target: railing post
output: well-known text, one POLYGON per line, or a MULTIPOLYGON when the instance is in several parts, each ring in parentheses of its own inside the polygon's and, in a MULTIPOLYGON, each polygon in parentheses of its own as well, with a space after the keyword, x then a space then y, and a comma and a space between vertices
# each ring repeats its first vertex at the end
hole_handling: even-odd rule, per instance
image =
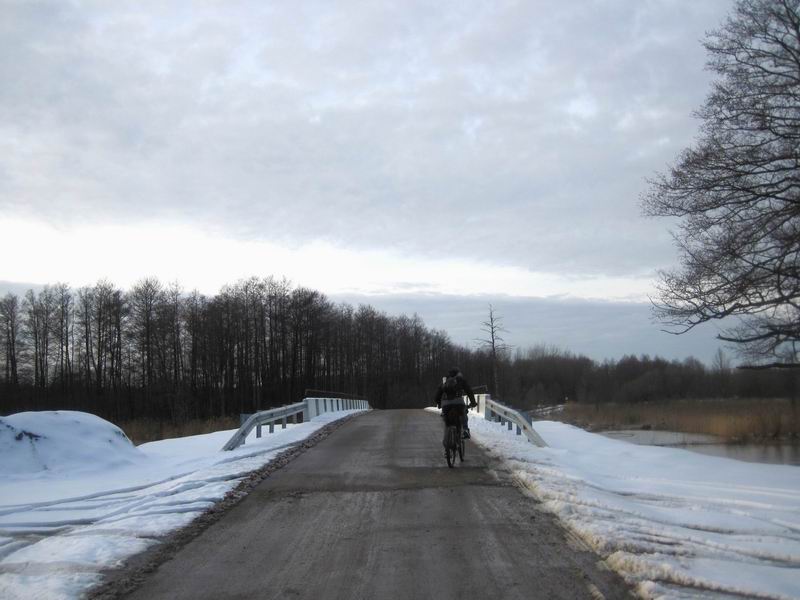
POLYGON ((261 425, 257 425, 256 430, 256 436, 257 438, 261 438, 262 434, 262 427, 261 425))

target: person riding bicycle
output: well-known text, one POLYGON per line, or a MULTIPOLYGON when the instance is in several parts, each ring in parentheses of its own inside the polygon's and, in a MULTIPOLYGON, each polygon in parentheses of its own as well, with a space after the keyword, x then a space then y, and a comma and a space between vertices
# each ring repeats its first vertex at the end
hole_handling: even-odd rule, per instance
POLYGON ((450 370, 437 391, 435 398, 436 407, 442 409, 442 416, 446 424, 458 415, 462 419, 463 437, 468 440, 471 436, 469 431, 467 412, 463 396, 467 395, 470 401, 469 405, 471 409, 477 406, 473 391, 457 366, 450 370))

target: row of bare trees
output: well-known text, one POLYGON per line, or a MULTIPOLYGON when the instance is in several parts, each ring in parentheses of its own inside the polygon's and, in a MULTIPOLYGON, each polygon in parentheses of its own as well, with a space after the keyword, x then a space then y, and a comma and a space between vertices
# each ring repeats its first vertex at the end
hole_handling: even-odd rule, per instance
POLYGON ((730 362, 724 352, 719 351, 709 367, 692 357, 681 360, 669 360, 658 357, 627 355, 619 359, 600 362, 553 347, 540 346, 523 350, 517 350, 513 358, 507 358, 501 364, 500 375, 503 394, 519 407, 525 409, 574 401, 591 404, 656 402, 675 399, 699 400, 703 399, 762 398, 788 398, 794 400, 800 392, 800 379, 797 372, 785 370, 756 370, 731 368, 730 362))
POLYGON ((390 317, 370 307, 334 303, 317 291, 293 286, 285 280, 251 278, 226 287, 211 298, 195 291, 185 294, 178 284, 164 285, 154 278, 143 279, 126 292, 105 280, 75 291, 63 283, 28 292, 21 298, 11 293, 0 299, 0 323, 2 374, 0 385, 0 414, 24 410, 66 407, 87 410, 118 420, 142 416, 178 420, 235 414, 297 401, 308 388, 330 390, 366 396, 378 407, 425 406, 442 373, 455 363, 470 367, 478 379, 489 366, 488 358, 452 344, 444 332, 428 329, 417 316, 390 317))
POLYGON ((243 280, 210 297, 149 278, 124 291, 107 281, 76 290, 60 283, 19 297, 10 293, 0 299, 0 415, 24 410, 83 409, 116 421, 142 417, 179 422, 189 419, 232 415, 298 401, 310 387, 368 397, 377 408, 428 406, 443 373, 458 364, 474 385, 485 384, 495 396, 525 409, 572 400, 595 403, 652 401, 671 398, 796 396, 796 378, 787 373, 733 371, 722 353, 710 369, 694 359, 677 362, 657 358, 626 356, 619 360, 600 362, 545 346, 512 352, 502 339, 502 318, 491 308, 480 350, 470 350, 452 343, 445 332, 428 329, 418 316, 388 316, 370 307, 334 303, 319 292, 271 278, 243 280))

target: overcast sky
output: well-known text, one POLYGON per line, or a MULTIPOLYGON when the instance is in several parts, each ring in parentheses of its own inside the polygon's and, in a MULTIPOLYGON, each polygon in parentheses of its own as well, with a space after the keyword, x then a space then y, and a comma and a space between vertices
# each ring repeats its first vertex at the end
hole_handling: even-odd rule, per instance
POLYGON ((691 115, 710 91, 701 39, 731 10, 731 0, 666 0, 382 2, 37 2, 0 0, 0 281, 40 284, 60 280, 79 286, 106 277, 124 287, 149 274, 210 293, 242 276, 275 274, 341 297, 370 298, 394 313, 410 307, 436 327, 450 304, 461 319, 444 319, 455 340, 471 339, 475 315, 454 307, 511 298, 505 323, 519 345, 607 339, 589 352, 599 357, 644 352, 711 359, 714 331, 688 338, 668 337, 649 321, 645 303, 658 270, 676 264, 667 221, 643 219, 638 203, 648 177, 665 168, 696 135, 698 123, 691 115), (583 312, 580 336, 545 339, 554 330, 570 331, 576 301, 583 312), (531 315, 546 315, 544 328, 531 315))

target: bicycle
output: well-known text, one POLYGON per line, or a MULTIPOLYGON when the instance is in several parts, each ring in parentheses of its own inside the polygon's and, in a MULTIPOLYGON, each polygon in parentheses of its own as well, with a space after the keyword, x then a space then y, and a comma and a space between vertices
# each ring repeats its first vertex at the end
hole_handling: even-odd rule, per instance
MULTIPOLYGON (((462 414, 454 410, 450 410, 445 415, 445 421, 446 427, 443 442, 446 460, 449 468, 453 468, 456 460, 456 454, 461 462, 464 462, 465 444, 465 440, 463 434, 463 421, 462 414)), ((466 405, 464 408, 466 413, 467 408, 466 405)))

